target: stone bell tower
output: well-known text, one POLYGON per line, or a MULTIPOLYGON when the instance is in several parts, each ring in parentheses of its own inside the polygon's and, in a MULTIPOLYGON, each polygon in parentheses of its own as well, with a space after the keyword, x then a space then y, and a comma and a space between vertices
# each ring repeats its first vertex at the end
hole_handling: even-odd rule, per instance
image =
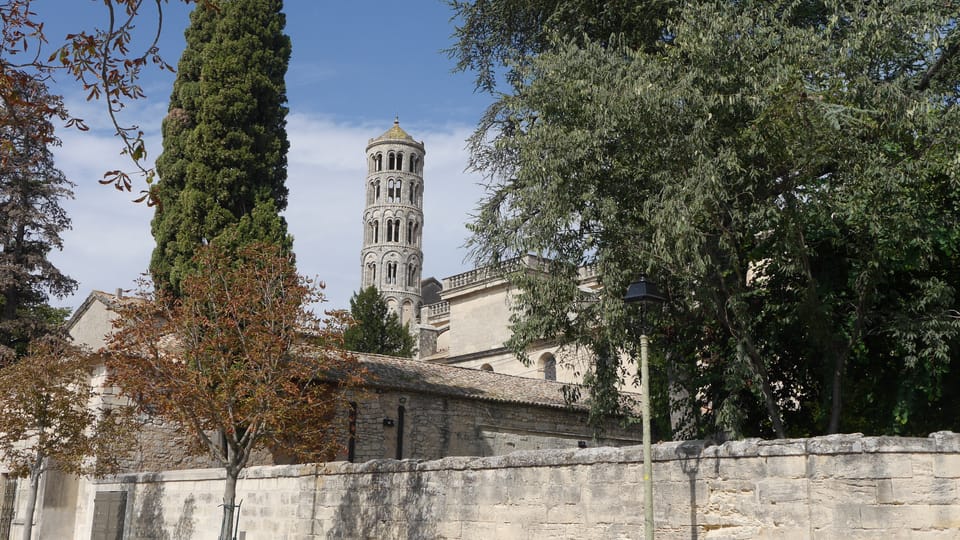
POLYGON ((361 255, 362 273, 362 287, 376 286, 392 311, 399 315, 402 323, 416 324, 422 302, 421 289, 423 213, 422 209, 424 149, 423 142, 417 142, 399 126, 399 122, 396 118, 392 127, 380 136, 369 140, 366 150, 368 169, 365 185, 366 200, 363 217, 364 231, 361 255))

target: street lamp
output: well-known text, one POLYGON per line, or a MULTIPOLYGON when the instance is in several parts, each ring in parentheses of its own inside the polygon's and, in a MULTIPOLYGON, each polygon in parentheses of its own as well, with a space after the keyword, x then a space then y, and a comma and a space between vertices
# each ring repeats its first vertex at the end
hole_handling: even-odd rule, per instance
POLYGON ((645 536, 646 540, 653 540, 654 536, 653 515, 653 498, 651 442, 648 359, 648 347, 649 341, 643 321, 643 308, 646 303, 663 303, 666 299, 660 292, 655 283, 648 281, 642 276, 639 280, 630 284, 624 297, 626 303, 641 303, 640 343, 641 349, 640 375, 641 381, 641 411, 642 419, 644 495, 645 504, 644 513, 645 536))

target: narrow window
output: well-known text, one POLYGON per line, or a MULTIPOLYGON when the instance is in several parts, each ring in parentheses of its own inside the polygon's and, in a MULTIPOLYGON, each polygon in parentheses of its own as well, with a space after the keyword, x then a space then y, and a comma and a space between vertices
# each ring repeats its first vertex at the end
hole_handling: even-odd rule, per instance
POLYGON ((411 158, 409 164, 409 172, 415 172, 415 165, 417 161, 417 157, 414 153, 414 155, 411 155, 411 158))
POLYGON ((375 168, 377 172, 382 171, 383 165, 382 154, 378 153, 375 158, 375 168))
POLYGON ((381 185, 380 180, 376 180, 375 183, 375 200, 379 201, 380 199, 381 192, 380 187, 381 185))
POLYGON ((390 262, 387 266, 387 270, 386 283, 391 284, 396 284, 397 280, 397 262, 390 262))
POLYGON ((379 240, 379 222, 378 220, 374 220, 373 225, 373 242, 378 244, 379 240))
POLYGON ((416 203, 415 202, 415 193, 417 189, 417 185, 418 184, 415 183, 411 184, 411 188, 409 190, 409 202, 412 204, 416 203))
POLYGON ((403 155, 404 154, 400 153, 397 155, 396 168, 396 169, 402 171, 403 169, 402 162, 403 164, 403 155))
POLYGON ((413 229, 414 225, 412 221, 408 221, 407 234, 407 239, 406 241, 408 245, 413 243, 412 242, 412 238, 413 229))
POLYGON ((397 178, 396 185, 395 198, 395 202, 401 202, 401 194, 402 180, 397 178))
POLYGON ((396 453, 396 459, 399 460, 403 458, 403 439, 404 429, 405 411, 405 407, 401 405, 398 407, 397 418, 397 430, 396 453))
POLYGON ((349 424, 348 427, 349 432, 348 447, 348 456, 347 458, 348 462, 355 462, 355 456, 356 433, 357 421, 357 416, 358 406, 356 402, 350 402, 349 424))

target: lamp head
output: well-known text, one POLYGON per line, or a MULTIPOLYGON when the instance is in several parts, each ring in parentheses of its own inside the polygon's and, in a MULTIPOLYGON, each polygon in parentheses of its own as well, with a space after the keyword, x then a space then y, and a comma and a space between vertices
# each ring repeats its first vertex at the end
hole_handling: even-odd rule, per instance
POLYGON ((641 277, 639 280, 634 282, 629 285, 626 293, 623 299, 627 303, 632 303, 641 302, 646 303, 650 302, 661 303, 667 299, 659 290, 655 283, 647 281, 645 277, 641 277))

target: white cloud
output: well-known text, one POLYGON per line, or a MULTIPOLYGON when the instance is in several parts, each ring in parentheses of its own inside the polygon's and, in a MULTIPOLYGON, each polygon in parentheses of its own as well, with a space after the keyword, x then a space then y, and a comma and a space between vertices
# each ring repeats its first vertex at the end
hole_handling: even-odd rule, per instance
MULTIPOLYGON (((288 119, 288 134, 291 144, 288 162, 289 203, 285 214, 292 234, 300 272, 327 282, 328 308, 347 307, 350 295, 359 287, 363 198, 366 167, 364 150, 369 139, 381 135, 390 125, 342 124, 316 115, 291 114, 288 119)), ((119 154, 120 141, 106 134, 62 132, 63 147, 56 150, 57 165, 77 184, 76 199, 64 203, 73 220, 73 230, 65 234, 65 249, 52 257, 61 270, 81 282, 77 295, 54 303, 76 308, 92 289, 112 291, 117 287, 130 288, 135 280, 147 267, 154 242, 149 230, 152 209, 130 202, 133 196, 96 183, 105 170, 117 168, 130 169, 130 163, 119 154)), ((472 128, 464 125, 434 127, 403 124, 404 129, 426 145, 424 205, 424 276, 445 277, 466 270, 465 251, 461 247, 468 236, 464 224, 482 194, 477 177, 464 172, 468 160, 464 142, 472 128)), ((155 156, 161 148, 157 133, 148 133, 148 148, 155 156)), ((152 106, 139 111, 142 118, 159 118, 160 108, 152 106)))

